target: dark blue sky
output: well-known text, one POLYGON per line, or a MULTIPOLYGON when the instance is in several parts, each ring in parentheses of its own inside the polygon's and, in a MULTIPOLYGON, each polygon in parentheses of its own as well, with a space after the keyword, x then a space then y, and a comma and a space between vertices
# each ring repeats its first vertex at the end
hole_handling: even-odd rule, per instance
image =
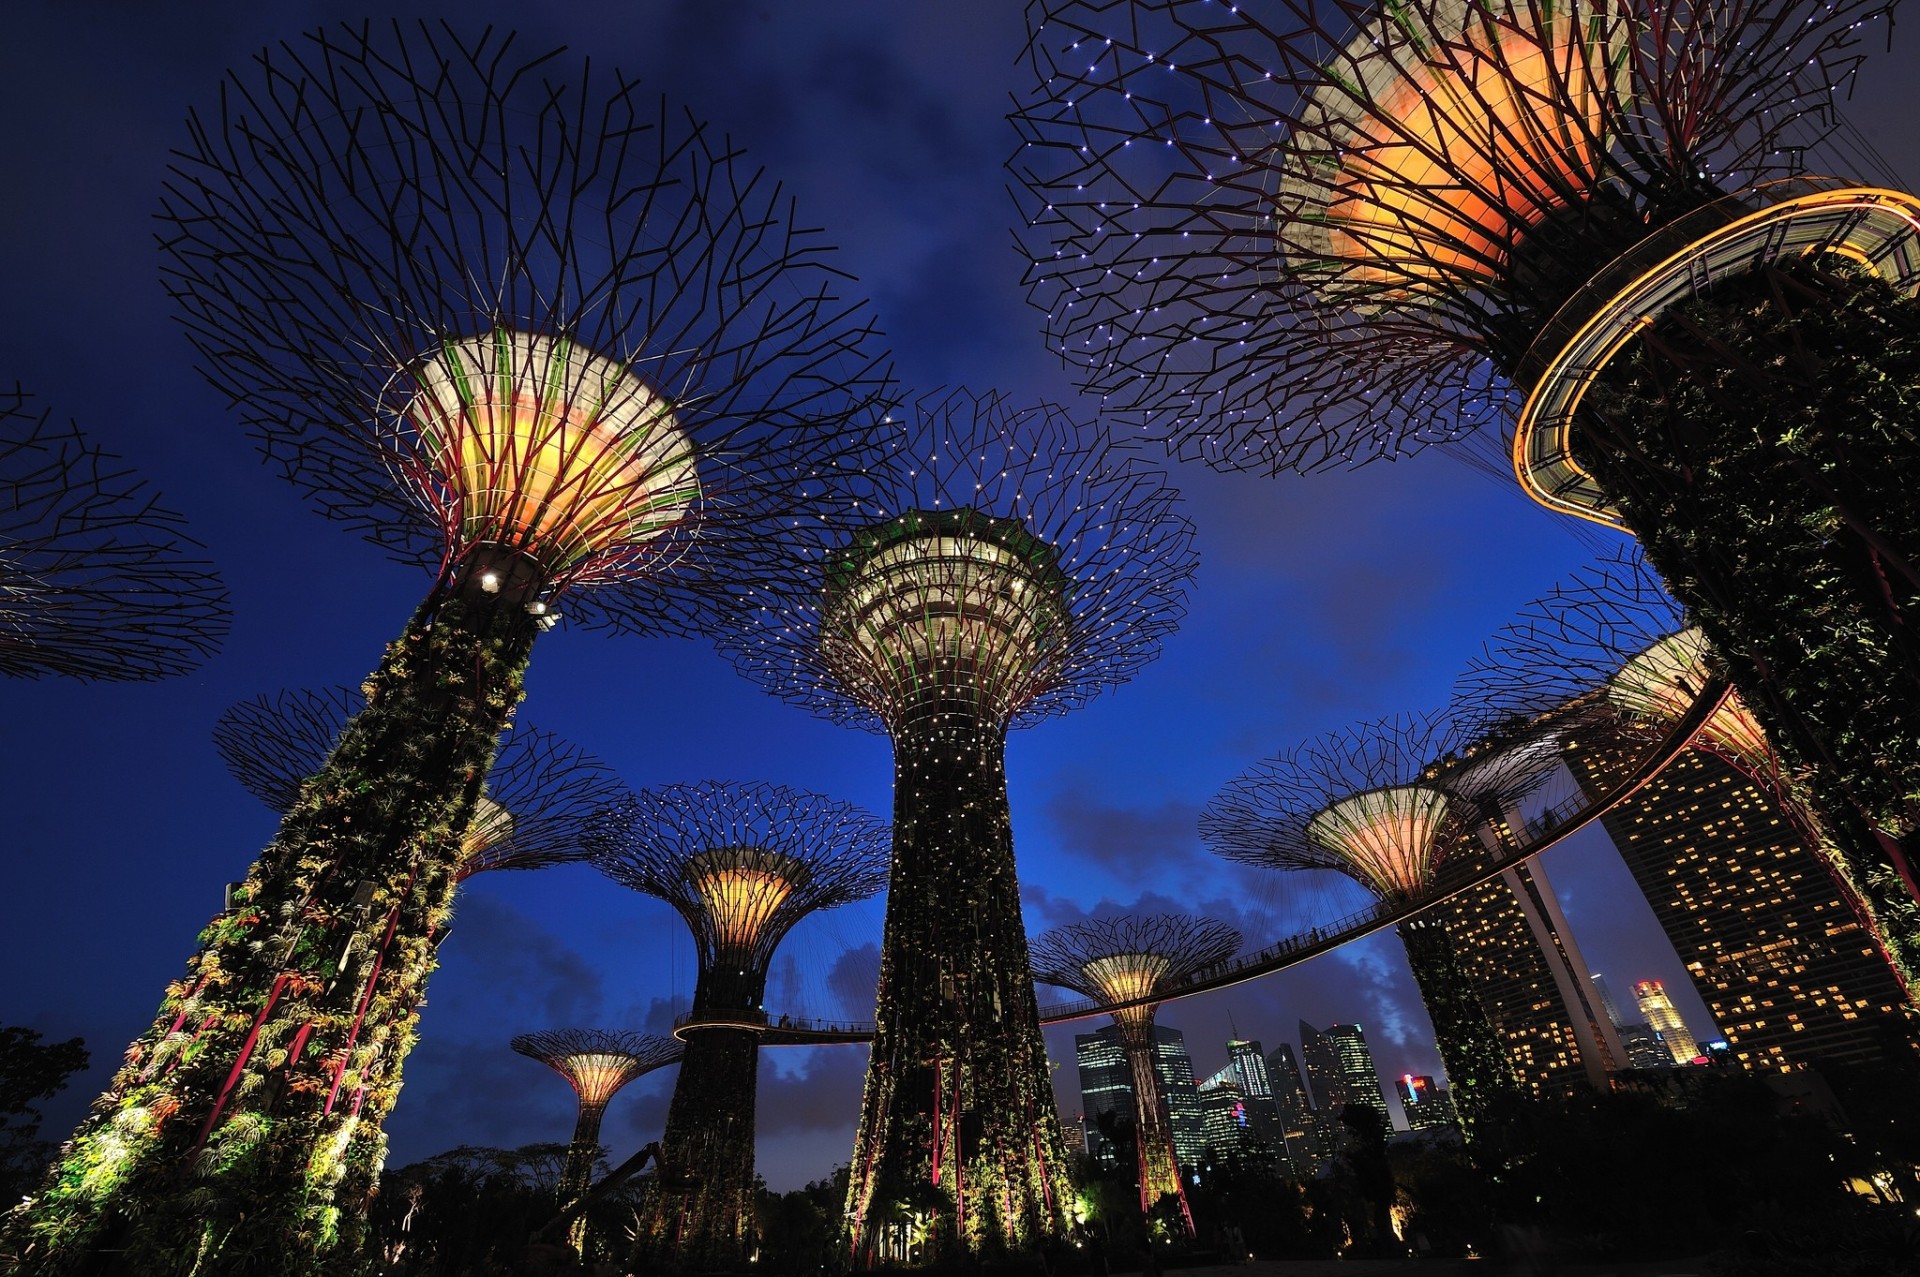
MULTIPOLYGON (((11 682, 0 737, 0 1020, 88 1038, 97 1067, 51 1107, 50 1129, 72 1123, 188 955, 198 932, 275 822, 221 767, 206 733, 225 706, 267 690, 361 681, 429 583, 306 509, 199 379, 158 284, 151 213, 188 105, 208 103, 223 71, 269 41, 366 11, 330 3, 62 4, 15 0, 0 10, 0 382, 15 380, 151 476, 226 572, 235 620, 227 648, 193 677, 152 685, 11 682)), ((1291 918, 1326 919, 1357 899, 1346 885, 1227 867, 1198 846, 1193 818, 1219 786, 1264 754, 1365 717, 1436 706, 1481 640, 1595 548, 1517 492, 1437 455, 1345 475, 1268 479, 1173 467, 1198 526, 1202 564, 1187 621, 1144 675, 1073 715, 1015 735, 1009 757, 1018 858, 1033 932, 1105 906, 1213 912, 1264 944, 1291 918)), ((642 78, 735 136, 823 227, 878 308, 906 387, 999 386, 1021 401, 1071 398, 1023 299, 1002 163, 1015 142, 1002 114, 1024 82, 1018 0, 951 5, 579 2, 548 8, 480 0, 396 10, 519 26, 529 47, 562 44, 642 78)), ((572 1025, 663 1029, 692 990, 692 948, 670 908, 573 866, 537 874, 485 874, 465 884, 392 1132, 394 1165, 456 1145, 566 1138, 572 1102, 561 1081, 506 1047, 517 1032, 572 1025)), ((559 630, 540 641, 521 718, 598 752, 635 787, 712 777, 782 781, 889 812, 891 765, 884 739, 833 727, 759 693, 706 645, 559 630)), ((1302 1019, 1362 1022, 1384 1071, 1440 1072, 1398 943, 1389 935, 1249 986, 1166 1007, 1161 1022, 1184 1029, 1201 1075, 1224 1065, 1229 1020, 1271 1049, 1302 1019)), ((825 1173, 848 1155, 865 1053, 841 1049, 766 1053, 760 1106, 761 1170, 776 1189, 825 1173)), ((1604 837, 1590 832, 1547 860, 1582 946, 1619 991, 1639 977, 1685 986, 1684 974, 1604 837)), ((868 1018, 881 908, 875 902, 802 924, 777 961, 769 1006, 802 1014, 868 1018)), ((604 1133, 617 1158, 660 1130, 671 1069, 615 1100, 604 1133)), ((1907 58, 1873 62, 1856 117, 1869 133, 1914 109, 1907 58)), ((1069 1028, 1049 1034, 1069 1112, 1077 1108, 1069 1028)), ((1690 992, 1682 1005, 1702 1034, 1710 1023, 1690 992)))

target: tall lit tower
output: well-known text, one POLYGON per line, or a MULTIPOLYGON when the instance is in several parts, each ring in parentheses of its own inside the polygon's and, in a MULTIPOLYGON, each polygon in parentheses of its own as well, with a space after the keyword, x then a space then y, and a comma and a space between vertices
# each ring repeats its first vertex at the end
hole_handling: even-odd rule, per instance
MULTIPOLYGON (((1666 736, 1725 665, 1633 548, 1604 555, 1522 609, 1518 617, 1498 632, 1456 683, 1456 702, 1492 722, 1537 717, 1581 700, 1599 701, 1609 710, 1600 731, 1628 739, 1666 736)), ((1780 804, 1808 849, 1825 864, 1910 989, 1920 965, 1920 931, 1900 921, 1914 906, 1904 884, 1888 869, 1877 866, 1875 848, 1843 845, 1858 822, 1828 822, 1809 797, 1804 779, 1784 764, 1739 692, 1731 692, 1712 713, 1691 743, 1735 768, 1780 804)))
MULTIPOLYGON (((588 1188, 595 1161, 600 1154, 599 1133, 604 1113, 613 1096, 627 1084, 656 1069, 681 1060, 684 1048, 677 1039, 629 1032, 579 1029, 531 1033, 517 1036, 510 1043, 512 1050, 549 1066, 569 1083, 578 1098, 578 1113, 559 1187, 559 1204, 564 1207, 576 1201, 588 1188)), ((573 1224, 570 1238, 577 1251, 585 1240, 586 1217, 583 1213, 573 1224)))
POLYGON ((1700 1054, 1697 1042, 1659 980, 1645 980, 1634 984, 1635 999, 1645 1020, 1668 1046, 1676 1060, 1685 1065, 1700 1054))
MULTIPOLYGON (((1465 738, 1445 714, 1385 718, 1308 742, 1258 765, 1217 794, 1200 816, 1200 836, 1214 851, 1233 860, 1283 870, 1337 870, 1394 904, 1410 904, 1432 895, 1441 861, 1474 845, 1482 828, 1505 829, 1507 812, 1552 768, 1554 752, 1536 740, 1469 753, 1465 738)), ((1398 928, 1430 1018, 1467 1136, 1497 1095, 1515 1090, 1518 1084, 1499 1037, 1465 976, 1441 915, 1445 907, 1408 918, 1398 928)))
POLYGON ((1042 85, 1018 115, 1029 143, 1014 164, 1032 193, 1027 234, 1034 298, 1048 313, 1049 340, 1111 408, 1223 467, 1308 470, 1357 464, 1498 428, 1502 460, 1536 501, 1637 535, 1785 759, 1809 770, 1810 792, 1846 847, 1920 896, 1912 863, 1920 800, 1920 513, 1903 463, 1920 449, 1920 426, 1905 406, 1920 381, 1920 200, 1894 190, 1801 173, 1839 124, 1833 105, 1854 74, 1883 0, 1784 0, 1769 4, 1506 0, 1291 0, 1274 8, 1190 0, 1040 0, 1031 7, 1030 55, 1042 85))
POLYGON ((194 118, 173 157, 161 214, 164 277, 206 376, 233 402, 270 457, 320 508, 431 575, 426 598, 365 685, 368 700, 197 951, 23 1220, 33 1256, 109 1245, 140 1271, 218 1277, 262 1254, 326 1255, 359 1220, 337 1197, 356 1129, 388 1108, 405 1042, 396 1008, 417 1005, 471 819, 537 633, 561 608, 581 623, 651 633, 705 632, 739 592, 785 569, 792 546, 830 532, 858 495, 874 419, 864 313, 776 187, 746 166, 738 148, 630 81, 551 54, 530 56, 491 28, 467 39, 440 25, 331 27, 265 50, 221 84, 218 113, 194 118))
POLYGON ((1194 563, 1191 529, 1161 477, 1117 456, 1104 434, 1051 407, 1014 409, 997 396, 962 392, 921 400, 896 427, 905 464, 866 528, 832 554, 811 593, 770 600, 756 622, 729 640, 742 670, 777 693, 846 723, 887 732, 895 755, 894 848, 874 1040, 852 1167, 848 1214, 857 1255, 872 1257, 874 1203, 912 1203, 932 1219, 935 1246, 1029 1246, 1064 1229, 1063 1161, 1020 908, 1004 762, 1006 733, 1073 708, 1135 674, 1177 623, 1194 563))
POLYGON ((1132 1079, 1140 1202, 1143 1213, 1151 1211, 1167 1194, 1175 1195, 1189 1236, 1194 1229, 1180 1174, 1168 1105, 1155 1070, 1153 1020, 1159 1003, 1154 997, 1184 982, 1196 972, 1229 959, 1241 944, 1240 932, 1213 920, 1185 915, 1165 914, 1089 920, 1052 929, 1037 939, 1033 947, 1034 973, 1040 981, 1066 988, 1111 1005, 1132 1079))
POLYGON ((759 1037, 768 1024, 762 998, 774 950, 795 924, 812 912, 872 897, 886 885, 889 842, 885 823, 848 804, 781 786, 708 782, 650 789, 605 813, 594 840, 596 864, 615 881, 671 903, 693 933, 699 966, 690 1019, 678 1033, 688 1045, 668 1113, 660 1160, 663 1173, 691 1184, 684 1193, 653 1192, 640 1216, 641 1248, 698 1268, 727 1270, 746 1261, 754 1207, 754 1139, 759 1037))
POLYGON ((56 425, 49 410, 34 411, 31 399, 18 388, 0 390, 0 675, 32 678, 50 674, 83 679, 148 680, 181 674, 196 667, 216 650, 228 627, 227 592, 210 565, 194 557, 197 547, 183 532, 184 519, 165 508, 119 459, 87 443, 77 427, 56 425))

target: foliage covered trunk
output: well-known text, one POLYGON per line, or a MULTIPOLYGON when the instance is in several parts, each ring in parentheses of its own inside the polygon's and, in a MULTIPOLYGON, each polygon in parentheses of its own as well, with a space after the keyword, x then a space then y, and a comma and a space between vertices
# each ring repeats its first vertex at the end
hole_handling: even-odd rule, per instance
POLYGON ((1437 908, 1398 924, 1397 928, 1433 1029, 1463 1136, 1471 1145, 1483 1120, 1498 1113, 1523 1094, 1520 1080, 1506 1053, 1504 1041, 1482 1007, 1460 963, 1437 908))
POLYGON ((1593 395, 1575 457, 1611 495, 1652 561, 1727 666, 1731 678, 1817 812, 1839 874, 1864 902, 1890 958, 1906 977, 1920 970, 1920 893, 1912 863, 1920 811, 1920 497, 1915 480, 1920 448, 1920 301, 1900 296, 1871 273, 1836 258, 1738 277, 1663 318, 1610 367, 1593 395))
MULTIPOLYGON (((514 705, 536 630, 521 598, 483 593, 474 582, 466 590, 436 589, 366 683, 367 708, 351 722, 322 770, 310 779, 223 914, 208 926, 184 976, 169 987, 153 1026, 126 1051, 125 1063, 55 1164, 41 1194, 10 1222, 10 1241, 32 1273, 291 1274, 315 1272, 341 1237, 341 1190, 351 1149, 377 1162, 383 1141, 367 1130, 391 1109, 439 932, 446 922, 464 832, 514 705)), ((364 1191, 347 1208, 365 1209, 364 1191)))
MULTIPOLYGON (((661 1144, 660 1170, 640 1218, 639 1246, 651 1256, 673 1256, 679 1268, 695 1271, 735 1271, 746 1262, 753 1218, 755 1113, 759 1035, 750 1029, 713 1027, 688 1032, 661 1144)), ((697 992, 694 1014, 703 1009, 697 992)))
POLYGON ((1034 991, 1016 876, 1004 762, 1005 728, 961 701, 926 706, 895 730, 894 861, 887 905, 874 1040, 854 1152, 848 1206, 857 1258, 870 1261, 881 1223, 908 1215, 923 1223, 935 1254, 998 1252, 1032 1247, 1064 1234, 1065 1159, 1034 991))

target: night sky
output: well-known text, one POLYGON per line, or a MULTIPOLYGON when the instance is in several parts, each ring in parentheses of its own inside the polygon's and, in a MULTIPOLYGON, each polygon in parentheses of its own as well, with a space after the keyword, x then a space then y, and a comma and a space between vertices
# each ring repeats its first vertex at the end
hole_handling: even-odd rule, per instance
MULTIPOLYGON (((328 3, 12 3, 0 9, 0 372, 149 475, 222 567, 233 596, 234 628, 222 652, 191 677, 145 685, 10 682, 0 738, 0 1021, 87 1039, 96 1067, 47 1108, 49 1136, 69 1129, 192 950, 195 935, 274 829, 274 818, 222 770, 207 731, 232 702, 280 688, 360 682, 430 584, 305 508, 199 377, 158 282, 152 212, 188 106, 209 103, 222 72, 265 44, 366 11, 328 3)), ((1187 909, 1232 921, 1255 947, 1364 899, 1338 877, 1265 874, 1217 861, 1197 843, 1195 816, 1215 790, 1263 755, 1366 718, 1440 706, 1464 662, 1518 607, 1608 544, 1455 460, 1434 454, 1341 475, 1265 478, 1174 466, 1203 556, 1186 622, 1142 676, 1075 713, 1014 735, 1009 756, 1016 843, 1031 933, 1097 911, 1187 909)), ((1016 142, 1003 114, 1025 82, 1019 0, 948 5, 581 2, 537 8, 475 0, 387 11, 519 26, 527 51, 561 44, 641 78, 730 134, 799 200, 800 222, 824 226, 887 329, 904 388, 999 387, 1019 402, 1074 400, 1024 300, 1003 164, 1016 142)), ((506 1048, 514 1033, 571 1025, 665 1031, 693 990, 692 946, 676 914, 582 867, 477 876, 463 887, 391 1131, 393 1166, 464 1143, 507 1145, 567 1138, 574 1102, 561 1080, 506 1048)), ((562 627, 538 644, 519 721, 561 734, 612 763, 633 787, 709 778, 780 781, 890 813, 891 762, 884 738, 838 728, 756 691, 704 642, 630 639, 562 627)), ((1442 1072, 1398 942, 1388 933, 1260 982, 1164 1007, 1160 1022, 1184 1030, 1200 1077, 1224 1065, 1230 1025, 1271 1049, 1307 1021, 1362 1023, 1383 1072, 1442 1072)), ((1700 1036, 1711 1024, 1617 856, 1596 829, 1545 858, 1588 961, 1624 996, 1633 979, 1663 978, 1700 1036)), ((759 1169, 777 1190, 826 1173, 849 1154, 865 1057, 859 1047, 763 1053, 759 1169)), ((878 900, 804 922, 777 956, 767 1002, 774 1013, 869 1019, 881 915, 878 900)), ((1851 115, 1905 175, 1920 169, 1886 121, 1914 118, 1908 54, 1872 61, 1851 115)), ((603 1134, 617 1160, 660 1131, 673 1072, 666 1069, 614 1100, 603 1134)), ((1079 1111, 1070 1035, 1100 1021, 1049 1031, 1065 1114, 1079 1111)))

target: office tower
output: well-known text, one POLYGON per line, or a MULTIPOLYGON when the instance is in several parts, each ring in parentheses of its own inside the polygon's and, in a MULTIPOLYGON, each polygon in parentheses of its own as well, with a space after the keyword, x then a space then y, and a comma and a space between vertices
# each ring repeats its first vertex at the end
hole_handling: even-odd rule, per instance
MULTIPOLYGON (((1128 1063, 1117 1027, 1110 1025, 1094 1033, 1075 1035, 1076 1059, 1079 1070, 1087 1152, 1105 1165, 1115 1165, 1115 1152, 1099 1135, 1098 1116, 1110 1111, 1132 1121, 1134 1098, 1128 1063)), ((1205 1128, 1190 1060, 1180 1030, 1154 1025, 1154 1063, 1166 1099, 1176 1159, 1184 1170, 1200 1165, 1206 1150, 1205 1128)))
POLYGON ((1062 1143, 1069 1151, 1080 1150, 1091 1152, 1087 1145, 1088 1123, 1084 1113, 1061 1116, 1062 1143))
POLYGON ((1266 1057, 1268 1077, 1280 1116, 1283 1137, 1293 1175, 1302 1180, 1313 1177, 1330 1156, 1331 1148, 1322 1114, 1315 1110, 1291 1045, 1282 1043, 1266 1057))
POLYGON ((1258 1153, 1262 1147, 1248 1108, 1246 1093, 1239 1083, 1224 1075, 1216 1074, 1197 1086, 1198 1098, 1203 1120, 1207 1153, 1214 1161, 1237 1160, 1258 1153))
POLYGON ((1635 1023, 1617 1026, 1627 1054, 1628 1066, 1635 1069, 1671 1068, 1680 1062, 1669 1045, 1647 1023, 1635 1023))
POLYGON ((1438 1087, 1431 1076, 1406 1074, 1396 1080, 1396 1085, 1407 1120, 1408 1128, 1413 1131, 1427 1131, 1457 1126, 1457 1117, 1447 1090, 1438 1087))
MULTIPOLYGON (((1714 755, 1690 749, 1602 821, 1735 1057, 1745 1068, 1780 1069, 1812 1062, 1875 1063, 1885 1059, 1889 1040, 1914 1041, 1917 1023, 1891 968, 1829 874, 1772 800, 1743 775, 1714 755)), ((1564 756, 1575 778, 1592 793, 1603 787, 1627 747, 1575 740, 1564 756)))
POLYGON ((1659 980, 1647 980, 1635 983, 1634 989, 1636 1000, 1648 1024, 1668 1047, 1677 1061, 1687 1063, 1700 1056, 1702 1051, 1659 980))
POLYGON ((1364 1103, 1377 1107, 1383 1115, 1390 1114, 1384 1087, 1373 1061, 1361 1026, 1336 1024, 1317 1031, 1303 1019, 1300 1023, 1301 1054, 1317 1108, 1330 1116, 1336 1126, 1341 1111, 1347 1104, 1364 1103))
POLYGON ((1626 1022, 1604 976, 1598 973, 1589 973, 1589 979, 1592 987, 1599 997, 1602 1008, 1609 1022, 1618 1027, 1626 1022))
POLYGON ((1222 1072, 1240 1084, 1245 1096, 1249 1117, 1260 1140, 1276 1149, 1283 1147, 1284 1132, 1277 1102, 1273 1093, 1260 1042, 1234 1039, 1225 1042, 1230 1060, 1222 1072))
POLYGON ((1498 877, 1451 898, 1441 915, 1457 951, 1459 964, 1506 1047, 1508 1059, 1521 1081, 1536 1096, 1562 1094, 1588 1086, 1605 1089, 1608 1072, 1626 1066, 1626 1053, 1598 995, 1587 981, 1585 964, 1542 865, 1536 860, 1513 866, 1498 877))

